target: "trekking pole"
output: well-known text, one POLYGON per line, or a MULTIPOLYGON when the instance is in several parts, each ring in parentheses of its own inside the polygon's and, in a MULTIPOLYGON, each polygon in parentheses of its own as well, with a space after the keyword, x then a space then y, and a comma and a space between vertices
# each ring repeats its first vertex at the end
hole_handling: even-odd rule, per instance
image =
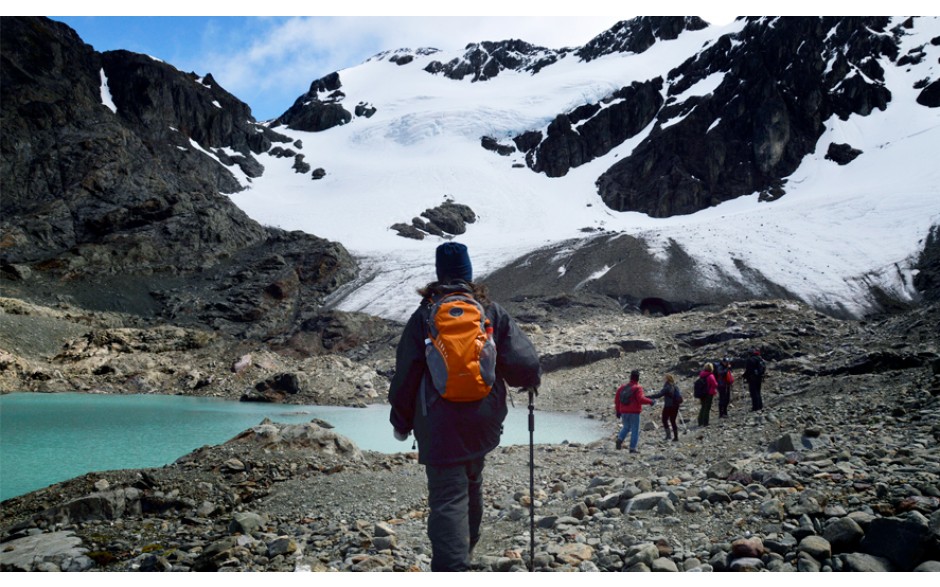
POLYGON ((535 541, 534 484, 534 395, 538 393, 536 388, 530 387, 528 390, 528 411, 529 447, 530 496, 530 547, 529 572, 534 572, 535 541))

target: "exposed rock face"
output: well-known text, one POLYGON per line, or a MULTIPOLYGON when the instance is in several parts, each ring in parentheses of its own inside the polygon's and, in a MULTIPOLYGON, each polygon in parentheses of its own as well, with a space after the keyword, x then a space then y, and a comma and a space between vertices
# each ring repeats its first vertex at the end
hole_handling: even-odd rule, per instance
POLYGON ((935 80, 924 88, 917 97, 917 102, 922 105, 932 108, 940 107, 940 80, 935 80))
POLYGON ((846 165, 852 161, 863 152, 854 148, 847 144, 830 143, 825 159, 833 161, 841 165, 846 165))
POLYGON ((896 61, 898 54, 896 38, 904 30, 888 31, 886 18, 794 18, 752 18, 741 33, 724 37, 668 74, 668 100, 657 116, 659 124, 628 158, 617 163, 597 180, 598 190, 608 205, 617 210, 636 210, 658 217, 690 213, 740 195, 763 191, 768 193, 798 166, 805 155, 812 152, 823 129, 823 121, 834 115, 844 119, 853 114, 865 116, 875 109, 884 109, 892 97, 884 85, 884 73, 877 60, 896 61), (685 91, 708 76, 723 73, 726 79, 711 93, 678 101, 685 91))
POLYGON ((476 222, 476 215, 470 207, 448 199, 443 204, 426 210, 418 217, 413 218, 411 224, 397 223, 390 228, 398 232, 399 236, 421 240, 428 234, 439 236, 459 235, 465 233, 467 229, 467 225, 476 222))
POLYGON ((658 78, 649 82, 632 84, 607 97, 601 104, 591 104, 579 107, 570 113, 559 115, 548 125, 545 138, 541 139, 541 134, 524 133, 514 139, 516 146, 526 152, 527 165, 534 171, 543 172, 550 177, 563 177, 569 170, 606 154, 612 149, 638 133, 653 120, 663 103, 661 95, 662 80, 658 78))
MULTIPOLYGON (((514 147, 525 153, 528 168, 551 177, 561 177, 571 169, 598 158, 645 130, 649 133, 631 153, 598 177, 596 185, 606 204, 615 210, 644 212, 656 217, 691 213, 741 195, 760 192, 765 200, 779 198, 786 192, 783 180, 811 153, 824 129, 823 122, 833 116, 867 115, 876 109, 884 110, 891 98, 880 62, 913 63, 924 57, 923 50, 899 57, 898 39, 917 24, 915 19, 889 32, 887 17, 818 18, 814 17, 753 17, 740 32, 723 36, 662 78, 636 82, 601 101, 558 114, 546 128, 529 130, 514 137, 514 147), (713 75, 725 78, 709 94, 684 96, 691 88, 713 75)), ((708 26, 698 17, 642 17, 619 23, 572 54, 586 62, 616 52, 642 53, 654 44, 708 26)), ((538 71, 532 65, 535 55, 545 54, 543 49, 509 42, 498 45, 471 46, 464 58, 434 69, 458 80, 472 73, 474 81, 486 80, 503 69, 538 71), (494 51, 497 47, 515 57, 502 59, 494 51)), ((844 165, 860 154, 849 147, 833 146, 827 158, 844 165)), ((928 108, 936 106, 936 83, 925 82, 917 101, 928 108)), ((511 154, 513 147, 484 138, 481 145, 502 155, 511 154)), ((569 54, 566 48, 554 54, 556 59, 569 54)))
POLYGON ((229 170, 192 146, 190 138, 209 148, 229 147, 243 152, 243 164, 252 163, 251 154, 270 146, 275 134, 241 122, 250 118, 247 108, 207 78, 201 83, 161 62, 122 51, 97 54, 64 25, 43 19, 8 18, 3 21, 3 98, 4 130, 2 141, 4 260, 10 263, 45 263, 70 274, 131 272, 146 264, 151 271, 195 269, 264 239, 266 233, 219 193, 241 190, 229 170), (109 92, 117 112, 102 103, 103 92, 109 92))
POLYGON ((11 289, 35 296, 74 294, 97 310, 121 297, 99 295, 110 285, 120 284, 129 301, 124 309, 186 322, 196 318, 193 306, 179 307, 189 299, 205 300, 201 318, 246 332, 245 324, 262 324, 257 331, 274 333, 290 322, 300 303, 311 304, 355 274, 355 264, 343 247, 312 236, 264 228, 250 219, 223 194, 243 189, 229 168, 237 166, 248 178, 264 173, 254 156, 290 140, 254 122, 248 107, 225 91, 208 75, 201 79, 146 56, 120 51, 97 53, 64 24, 41 18, 4 17, 2 21, 2 104, 4 131, 0 137, 4 191, 0 209, 2 277, 12 279, 11 289), (224 289, 203 278, 208 272, 218 276, 238 274, 224 289), (200 275, 187 286, 182 277, 200 275), (280 263, 268 262, 272 255, 280 256, 280 263), (158 300, 149 296, 159 289, 158 300))
POLYGON ((559 52, 518 40, 508 40, 499 42, 486 41, 468 45, 464 55, 445 64, 433 60, 424 70, 434 74, 440 73, 449 78, 456 80, 462 80, 468 76, 472 82, 483 81, 494 78, 503 70, 525 71, 535 73, 544 67, 556 62, 565 52, 559 52))
POLYGON ((935 227, 928 236, 918 264, 918 272, 914 279, 914 285, 922 293, 926 301, 935 301, 940 300, 940 227, 935 227))
POLYGON ((345 95, 341 90, 342 84, 338 73, 334 72, 325 77, 312 82, 309 91, 298 98, 292 106, 283 114, 275 120, 273 126, 282 124, 297 130, 320 132, 336 126, 349 123, 354 116, 344 108, 341 103, 345 95))
POLYGON ((487 276, 487 283, 498 300, 526 296, 551 296, 563 291, 598 294, 620 302, 621 307, 654 313, 667 314, 700 305, 692 301, 708 300, 712 303, 720 304, 757 297, 792 297, 786 290, 763 277, 758 270, 749 270, 748 284, 742 283, 734 277, 719 274, 708 280, 701 279, 701 270, 680 247, 669 247, 664 256, 654 257, 643 241, 623 233, 601 233, 579 240, 573 240, 526 255, 487 276))
POLYGON ((639 17, 626 21, 621 21, 577 50, 575 54, 584 61, 590 61, 608 54, 623 52, 642 53, 651 47, 659 40, 673 40, 686 30, 694 31, 704 29, 709 25, 699 17, 687 17, 668 16, 664 17, 639 17))

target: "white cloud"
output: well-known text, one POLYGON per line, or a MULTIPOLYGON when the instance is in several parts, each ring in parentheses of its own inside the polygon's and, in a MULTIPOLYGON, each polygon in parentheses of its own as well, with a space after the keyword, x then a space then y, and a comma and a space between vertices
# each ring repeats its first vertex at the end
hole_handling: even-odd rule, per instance
MULTIPOLYGON (((264 119, 284 112, 309 86, 310 82, 332 72, 357 65, 378 52, 401 48, 435 47, 446 50, 463 49, 468 43, 515 38, 551 48, 582 45, 617 22, 618 17, 364 17, 295 17, 287 19, 272 19, 238 43, 229 37, 223 44, 211 47, 208 54, 198 59, 226 89, 261 111, 255 114, 264 119), (266 98, 277 101, 275 111, 259 107, 266 98)), ((214 36, 217 30, 206 33, 214 36)))

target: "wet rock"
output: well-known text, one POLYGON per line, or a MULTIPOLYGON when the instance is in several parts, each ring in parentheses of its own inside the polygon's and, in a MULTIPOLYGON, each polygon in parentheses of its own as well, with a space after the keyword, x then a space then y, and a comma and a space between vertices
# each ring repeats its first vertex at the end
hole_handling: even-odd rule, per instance
POLYGON ((890 572, 894 570, 893 566, 888 559, 878 557, 863 553, 858 552, 838 555, 839 560, 841 560, 845 571, 854 572, 890 572))
POLYGON ((825 525, 823 536, 831 545, 834 553, 854 552, 856 548, 864 536, 864 532, 859 524, 854 520, 848 517, 844 517, 831 521, 825 525))
POLYGON ((875 518, 869 525, 859 546, 861 552, 889 560, 899 571, 909 571, 925 560, 928 553, 935 547, 928 538, 930 531, 926 524, 899 518, 875 518))
POLYGON ((764 569, 764 564, 762 560, 758 558, 738 558, 730 562, 729 570, 737 572, 756 572, 764 569))
POLYGON ((678 572, 678 568, 675 562, 668 558, 664 557, 661 557, 654 560, 651 565, 651 572, 678 572))
POLYGON ((820 572, 822 568, 821 563, 811 555, 804 551, 800 551, 797 556, 797 570, 800 572, 820 572))

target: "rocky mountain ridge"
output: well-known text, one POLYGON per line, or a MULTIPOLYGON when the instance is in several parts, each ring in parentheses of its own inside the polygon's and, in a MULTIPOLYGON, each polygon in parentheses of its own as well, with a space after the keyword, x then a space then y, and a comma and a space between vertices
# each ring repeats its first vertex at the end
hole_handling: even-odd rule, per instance
MULTIPOLYGON (((814 149, 830 117, 866 116, 875 109, 884 110, 892 98, 879 59, 901 69, 933 57, 940 37, 901 56, 898 41, 919 25, 914 16, 889 30, 889 17, 747 17, 743 30, 718 38, 673 70, 616 91, 597 103, 586 104, 559 114, 544 129, 530 129, 507 142, 484 136, 501 156, 521 151, 530 170, 556 177, 600 157, 654 123, 655 129, 625 158, 598 176, 597 187, 606 204, 614 210, 643 212, 657 218, 691 213, 742 195, 761 191, 768 200, 780 197, 787 191, 783 182, 814 149), (683 97, 690 88, 716 74, 724 77, 723 82, 707 95, 683 97)), ((642 53, 658 42, 676 39, 684 32, 701 30, 708 25, 697 17, 638 17, 618 23, 580 48, 548 49, 517 40, 469 44, 464 55, 447 62, 431 61, 423 70, 457 81, 484 83, 506 70, 534 75, 567 57, 585 62, 615 53, 642 53)), ((311 84, 311 92, 299 98, 290 111, 308 109, 324 122, 311 126, 290 115, 278 120, 293 128, 322 131, 352 121, 353 114, 327 115, 337 104, 324 105, 314 97, 314 88, 324 86, 334 91, 330 98, 342 98, 340 74, 335 73, 311 84)), ((916 79, 917 103, 930 109, 940 105, 934 97, 939 79, 916 79)), ((436 49, 415 52, 404 50, 383 53, 372 59, 416 66, 414 57, 437 54, 436 49)), ((851 144, 831 144, 825 148, 851 152, 851 144)), ((845 165, 852 159, 836 155, 834 159, 845 165)))
POLYGON ((291 140, 254 121, 248 107, 227 92, 211 77, 185 73, 149 57, 124 51, 96 52, 65 25, 44 18, 2 18, 3 135, 0 139, 4 196, 0 205, 2 232, 0 268, 5 293, 51 305, 69 295, 70 303, 98 310, 119 310, 182 325, 199 323, 246 336, 288 335, 316 312, 324 297, 355 275, 356 263, 343 246, 310 235, 264 227, 247 217, 225 194, 244 189, 236 174, 249 180, 264 173, 256 157, 291 140))

